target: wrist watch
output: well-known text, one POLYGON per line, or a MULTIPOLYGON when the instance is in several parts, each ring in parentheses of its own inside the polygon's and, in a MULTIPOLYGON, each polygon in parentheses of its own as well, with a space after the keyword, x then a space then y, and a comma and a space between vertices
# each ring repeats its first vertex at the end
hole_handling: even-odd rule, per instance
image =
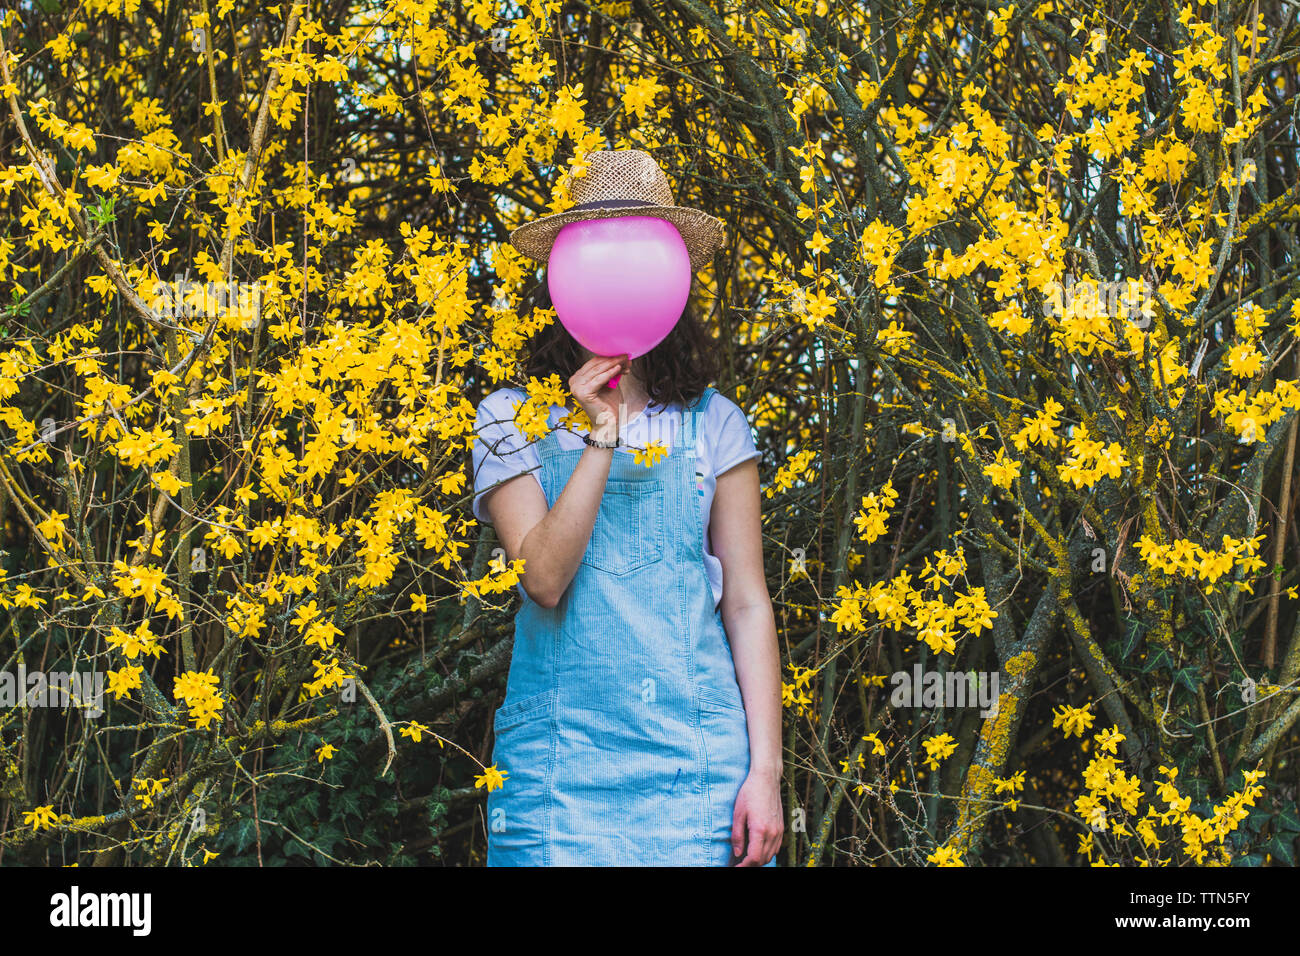
POLYGON ((582 436, 584 443, 592 447, 607 449, 617 448, 620 444, 619 436, 616 435, 615 439, 611 442, 602 441, 591 438, 590 434, 585 434, 582 436))

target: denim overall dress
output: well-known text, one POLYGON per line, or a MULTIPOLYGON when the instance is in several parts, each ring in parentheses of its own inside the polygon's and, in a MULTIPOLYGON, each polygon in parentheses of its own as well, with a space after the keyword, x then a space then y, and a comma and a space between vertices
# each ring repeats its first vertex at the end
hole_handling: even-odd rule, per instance
MULTIPOLYGON (((488 866, 614 865, 725 866, 731 861, 730 837, 734 802, 750 766, 747 724, 730 648, 704 565, 704 529, 695 476, 697 424, 715 390, 710 388, 685 413, 670 452, 649 468, 635 462, 632 453, 617 447, 588 547, 567 591, 554 609, 543 608, 525 594, 517 616, 505 701, 495 712, 493 762, 508 774, 503 787, 487 794, 488 866)), ((585 449, 561 449, 553 430, 539 442, 540 477, 549 506, 554 505, 585 449)))

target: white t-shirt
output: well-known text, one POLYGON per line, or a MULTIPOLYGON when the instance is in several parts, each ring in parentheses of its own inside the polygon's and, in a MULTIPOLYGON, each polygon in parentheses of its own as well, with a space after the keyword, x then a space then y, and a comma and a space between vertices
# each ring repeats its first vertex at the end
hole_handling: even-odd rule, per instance
MULTIPOLYGON (((760 456, 747 419, 740 407, 720 393, 716 393, 700 420, 696 443, 696 490, 705 532, 704 561, 717 608, 722 598, 723 572, 721 561, 712 553, 709 526, 717 476, 739 464, 760 456)), ((528 397, 524 390, 505 386, 490 393, 478 406, 472 459, 475 494, 471 510, 480 522, 491 523, 482 503, 483 493, 505 478, 531 471, 540 488, 540 455, 532 442, 526 442, 514 421, 516 406, 528 397)), ((644 448, 653 440, 671 452, 683 420, 680 403, 665 405, 651 401, 642 412, 626 420, 622 438, 629 444, 644 448)), ((556 431, 559 448, 584 449, 581 429, 556 431)), ((553 429, 566 410, 556 404, 550 408, 548 423, 553 429)), ((618 448, 614 454, 631 454, 618 448)))

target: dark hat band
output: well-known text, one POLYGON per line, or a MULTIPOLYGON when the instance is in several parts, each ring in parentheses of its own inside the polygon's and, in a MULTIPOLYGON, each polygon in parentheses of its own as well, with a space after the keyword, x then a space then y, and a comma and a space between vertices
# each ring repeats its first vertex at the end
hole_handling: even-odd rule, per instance
POLYGON ((649 201, 636 199, 608 199, 578 204, 571 207, 566 211, 587 210, 592 209, 655 205, 655 203, 649 201))

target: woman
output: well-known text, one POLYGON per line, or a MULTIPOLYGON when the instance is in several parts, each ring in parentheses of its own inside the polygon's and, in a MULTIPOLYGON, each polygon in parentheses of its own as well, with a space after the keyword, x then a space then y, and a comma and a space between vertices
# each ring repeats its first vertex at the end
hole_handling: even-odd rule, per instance
MULTIPOLYGON (((558 426, 567 409, 551 406, 546 438, 527 444, 513 422, 515 405, 527 396, 520 389, 497 389, 478 409, 474 459, 476 516, 492 521, 509 559, 525 561, 506 699, 495 715, 493 761, 507 778, 488 798, 488 865, 773 865, 782 837, 779 657, 762 562, 757 451, 741 409, 708 386, 708 341, 689 309, 661 344, 637 360, 593 356, 555 322, 535 336, 527 374, 543 379, 557 372, 594 427, 582 437, 558 426), (653 441, 671 449, 651 467, 636 463, 630 450, 653 441)), ((624 213, 679 215, 659 166, 641 151, 599 151, 588 156, 588 199, 574 207, 579 218, 624 213), (642 165, 642 175, 626 176, 627 165, 642 165), (601 189, 621 188, 623 196, 598 195, 601 189)), ((677 220, 695 263, 720 236, 677 220)), ((533 296, 534 308, 551 308, 544 281, 533 296)))

